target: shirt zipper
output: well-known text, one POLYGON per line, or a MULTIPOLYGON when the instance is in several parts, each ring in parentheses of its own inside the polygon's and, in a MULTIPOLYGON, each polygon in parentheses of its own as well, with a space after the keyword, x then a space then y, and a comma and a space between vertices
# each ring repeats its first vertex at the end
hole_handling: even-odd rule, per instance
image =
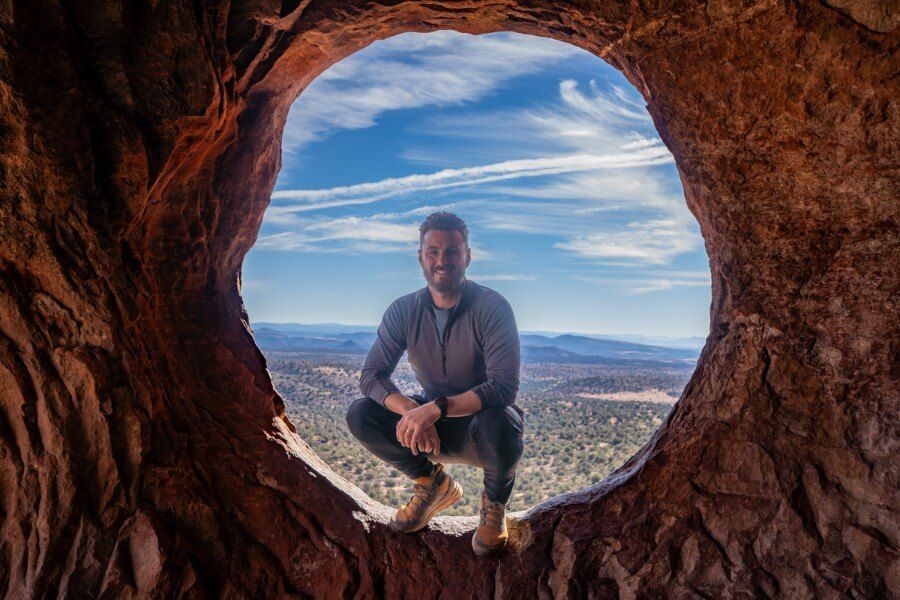
POLYGON ((436 324, 436 316, 432 309, 431 313, 435 328, 436 333, 438 334, 439 344, 441 348, 441 354, 442 376, 443 381, 448 381, 446 366, 446 361, 445 340, 450 324, 450 318, 453 315, 448 315, 448 320, 445 325, 443 338, 436 324))

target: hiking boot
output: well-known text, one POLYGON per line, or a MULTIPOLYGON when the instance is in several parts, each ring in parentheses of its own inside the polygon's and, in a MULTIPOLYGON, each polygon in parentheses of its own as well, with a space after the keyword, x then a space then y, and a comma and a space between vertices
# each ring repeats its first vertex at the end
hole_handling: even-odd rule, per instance
POLYGON ((505 520, 505 511, 507 507, 504 503, 490 501, 485 490, 481 498, 481 507, 479 512, 480 520, 472 538, 472 546, 477 556, 482 556, 499 553, 506 545, 508 538, 508 532, 505 520))
POLYGON ((422 477, 415 479, 414 494, 410 501, 398 510, 389 525, 394 531, 409 532, 415 532, 426 526, 430 519, 440 511, 449 507, 459 500, 462 496, 462 487, 443 471, 443 464, 438 463, 430 476, 422 477))

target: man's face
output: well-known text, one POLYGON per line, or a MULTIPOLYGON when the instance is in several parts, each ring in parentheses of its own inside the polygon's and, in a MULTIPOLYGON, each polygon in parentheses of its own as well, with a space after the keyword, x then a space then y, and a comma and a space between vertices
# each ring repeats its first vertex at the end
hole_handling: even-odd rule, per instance
POLYGON ((443 294, 455 292, 461 285, 464 280, 466 270, 471 260, 471 252, 461 233, 457 231, 428 230, 421 243, 418 254, 425 278, 431 288, 438 292, 443 294))

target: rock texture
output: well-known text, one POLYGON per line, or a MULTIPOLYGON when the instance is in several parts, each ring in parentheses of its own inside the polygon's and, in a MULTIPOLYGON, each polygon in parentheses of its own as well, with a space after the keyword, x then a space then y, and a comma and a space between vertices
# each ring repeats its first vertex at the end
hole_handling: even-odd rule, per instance
POLYGON ((686 597, 885 598, 900 591, 898 500, 898 273, 898 21, 896 4, 886 0, 652 2, 483 0, 422 2, 309 0, 157 0, 145 3, 108 0, 0 0, 0 585, 6 597, 210 597, 619 598, 686 597), (469 550, 470 520, 446 518, 421 535, 395 535, 385 526, 389 513, 327 468, 294 433, 250 333, 240 297, 240 262, 254 241, 279 165, 279 138, 290 103, 319 72, 367 44, 401 32, 449 28, 474 33, 507 30, 554 37, 592 51, 623 71, 644 96, 660 134, 677 159, 689 206, 702 226, 713 274, 711 333, 694 376, 668 422, 627 466, 595 487, 564 495, 516 516, 510 550, 500 559, 477 560, 469 550))

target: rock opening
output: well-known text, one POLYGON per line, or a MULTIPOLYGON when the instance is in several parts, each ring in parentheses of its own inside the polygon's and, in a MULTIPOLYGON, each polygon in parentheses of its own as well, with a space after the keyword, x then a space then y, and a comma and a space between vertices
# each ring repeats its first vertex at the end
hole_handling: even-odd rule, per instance
POLYGON ((891 169, 897 153, 896 20, 887 3, 770 3, 663 6, 527 3, 156 3, 151 7, 59 6, 39 1, 0 7, 1 164, 0 211, 0 455, 2 507, 0 578, 7 595, 31 596, 440 596, 448 586, 463 596, 607 597, 694 596, 884 597, 897 587, 896 443, 897 383, 891 372, 898 337, 896 173, 891 169), (497 561, 471 558, 463 532, 447 529, 410 537, 390 534, 384 514, 324 466, 292 430, 251 337, 238 291, 240 263, 254 239, 278 169, 280 132, 289 103, 320 71, 368 43, 397 33, 450 28, 473 33, 506 30, 556 37, 600 55, 623 72, 646 99, 657 129, 678 162, 689 206, 701 225, 713 272, 712 334, 678 408, 642 452, 605 483, 537 507, 515 524, 510 552, 497 561))

